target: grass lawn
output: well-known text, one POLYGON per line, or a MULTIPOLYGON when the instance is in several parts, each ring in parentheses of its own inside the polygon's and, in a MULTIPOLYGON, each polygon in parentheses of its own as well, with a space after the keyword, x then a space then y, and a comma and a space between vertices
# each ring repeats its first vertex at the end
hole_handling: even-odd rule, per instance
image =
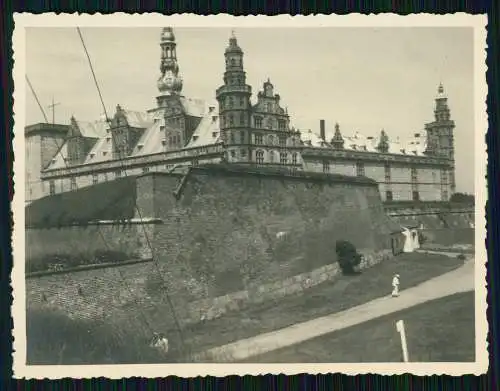
POLYGON ((463 265, 463 261, 438 254, 429 254, 407 253, 366 270, 360 276, 341 277, 336 281, 323 283, 302 293, 252 306, 245 310, 229 313, 220 318, 194 325, 184 329, 184 337, 187 350, 193 352, 199 352, 206 349, 282 328, 301 322, 347 309, 386 295, 390 294, 392 278, 395 272, 400 274, 402 290, 419 284, 429 279, 453 270, 463 265))
POLYGON ((271 363, 282 362, 402 362, 402 357, 400 337, 395 325, 398 320, 403 319, 405 324, 410 362, 475 362, 475 339, 474 292, 458 294, 435 300, 371 321, 323 336, 289 347, 248 359, 247 362, 271 363))

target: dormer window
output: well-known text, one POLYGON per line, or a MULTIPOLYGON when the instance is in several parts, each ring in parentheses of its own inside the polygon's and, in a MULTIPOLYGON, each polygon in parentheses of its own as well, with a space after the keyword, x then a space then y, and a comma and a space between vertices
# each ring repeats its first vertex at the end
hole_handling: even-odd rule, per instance
POLYGON ((212 116, 212 122, 216 122, 217 118, 217 116, 212 116))
POLYGON ((216 138, 218 133, 216 132, 212 132, 212 137, 215 138, 216 138))
POLYGON ((163 140, 161 141, 163 146, 167 145, 166 144, 166 140, 165 139, 161 139, 163 140))
POLYGON ((193 135, 193 141, 195 141, 199 138, 198 137, 197 135, 193 135))
POLYGON ((105 156, 107 155, 107 151, 103 151, 102 153, 104 157, 105 156))
POLYGON ((138 144, 137 146, 140 151, 142 149, 144 145, 142 144, 138 144))
POLYGON ((95 157, 95 153, 93 151, 91 154, 90 152, 90 157, 91 159, 95 157))

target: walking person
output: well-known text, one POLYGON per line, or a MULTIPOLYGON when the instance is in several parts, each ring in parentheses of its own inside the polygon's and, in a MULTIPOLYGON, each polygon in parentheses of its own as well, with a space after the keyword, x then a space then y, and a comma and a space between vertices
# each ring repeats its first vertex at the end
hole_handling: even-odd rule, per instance
POLYGON ((392 293, 392 297, 396 297, 399 296, 399 292, 400 278, 399 274, 395 274, 392 281, 392 286, 393 288, 392 293))

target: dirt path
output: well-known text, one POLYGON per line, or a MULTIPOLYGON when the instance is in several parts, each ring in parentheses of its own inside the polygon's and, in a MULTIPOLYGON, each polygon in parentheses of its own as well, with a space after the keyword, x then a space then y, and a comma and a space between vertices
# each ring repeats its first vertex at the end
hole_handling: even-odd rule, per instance
POLYGON ((474 261, 469 261, 459 268, 453 271, 431 279, 412 288, 401 290, 401 295, 396 298, 385 296, 347 310, 290 326, 282 329, 241 340, 225 345, 210 349, 194 358, 196 362, 233 362, 242 360, 296 344, 320 336, 374 319, 429 301, 457 293, 474 290, 474 261))

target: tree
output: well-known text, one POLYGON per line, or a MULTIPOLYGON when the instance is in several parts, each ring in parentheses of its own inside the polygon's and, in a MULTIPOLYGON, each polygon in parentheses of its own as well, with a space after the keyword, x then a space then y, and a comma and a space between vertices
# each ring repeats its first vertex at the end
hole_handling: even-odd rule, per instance
POLYGON ((336 241, 336 252, 339 265, 343 274, 346 275, 350 275, 359 274, 359 271, 356 270, 357 266, 359 266, 361 262, 362 256, 357 251, 355 247, 352 243, 342 240, 336 241))

